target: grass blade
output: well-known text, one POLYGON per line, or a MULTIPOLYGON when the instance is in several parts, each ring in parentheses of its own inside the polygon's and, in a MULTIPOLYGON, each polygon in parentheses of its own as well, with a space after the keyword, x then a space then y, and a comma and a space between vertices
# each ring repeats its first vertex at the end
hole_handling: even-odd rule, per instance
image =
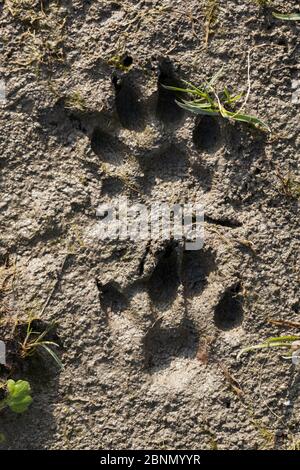
MULTIPOLYGON (((44 343, 42 344, 39 345, 39 346, 45 349, 48 353, 54 360, 60 369, 64 368, 63 367, 63 365, 61 361, 55 352, 44 343)), ((54 344, 56 343, 52 343, 50 344, 54 344)))
POLYGON ((287 336, 272 337, 267 340, 267 342, 279 342, 283 341, 292 342, 298 340, 299 340, 299 336, 295 335, 285 335, 287 336))
POLYGON ((165 89, 176 92, 180 92, 192 94, 198 95, 202 96, 202 92, 199 92, 201 91, 194 88, 183 88, 171 86, 166 85, 162 84, 161 84, 165 89))
POLYGON ((274 12, 271 14, 277 19, 288 21, 300 21, 300 13, 282 14, 274 12))
POLYGON ((237 360, 239 360, 242 355, 247 352, 250 352, 254 350, 264 349, 268 348, 279 347, 290 347, 290 344, 283 342, 282 343, 278 342, 274 343, 270 342, 266 342, 256 345, 247 347, 243 349, 239 352, 237 356, 237 360))
POLYGON ((191 104, 188 102, 182 102, 176 101, 176 102, 180 107, 184 109, 192 112, 196 114, 204 115, 215 116, 219 115, 219 112, 217 111, 212 110, 210 107, 204 108, 201 106, 191 104))

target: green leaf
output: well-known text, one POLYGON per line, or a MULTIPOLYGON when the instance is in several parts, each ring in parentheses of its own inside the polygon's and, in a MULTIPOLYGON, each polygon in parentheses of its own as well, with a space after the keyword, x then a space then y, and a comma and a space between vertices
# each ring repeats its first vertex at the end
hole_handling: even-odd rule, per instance
POLYGON ((222 73, 222 68, 211 80, 206 83, 204 83, 198 88, 187 82, 185 82, 189 88, 182 88, 163 85, 164 88, 177 92, 187 93, 195 98, 188 101, 182 99, 175 101, 181 108, 199 115, 220 116, 224 118, 247 123, 260 128, 265 131, 271 132, 270 127, 262 120, 255 116, 240 113, 239 111, 235 112, 227 110, 223 105, 229 105, 242 98, 242 94, 231 95, 228 89, 225 87, 223 91, 223 100, 217 93, 213 87, 213 85, 219 78, 222 73), (197 99, 195 95, 201 97, 197 99))
POLYGON ((15 389, 15 384, 16 384, 14 380, 9 379, 7 382, 7 389, 10 394, 14 394, 13 393, 15 389))
POLYGON ((205 115, 215 116, 219 115, 219 111, 212 110, 210 107, 204 108, 200 106, 196 105, 193 105, 191 101, 191 103, 187 102, 182 102, 176 101, 176 102, 180 107, 184 109, 192 112, 196 114, 205 115))
POLYGON ((32 402, 33 401, 31 396, 27 396, 22 399, 22 400, 17 399, 11 400, 12 401, 8 402, 8 405, 13 412, 17 413, 21 413, 26 412, 29 406, 32 402))
POLYGON ((15 413, 22 413, 26 411, 33 400, 30 394, 31 390, 30 385, 27 381, 19 380, 16 382, 13 380, 8 380, 6 385, 7 385, 8 396, 4 400, 6 405, 15 413))
POLYGON ((242 114, 238 114, 232 113, 227 111, 227 114, 232 118, 235 120, 243 122, 246 122, 253 125, 258 126, 270 132, 271 130, 270 128, 265 122, 258 118, 254 116, 242 114))
POLYGON ((27 381, 19 380, 16 383, 12 380, 8 380, 7 385, 8 390, 10 395, 14 397, 22 398, 26 396, 30 393, 30 386, 28 382, 27 381))
POLYGON ((300 21, 300 13, 282 14, 274 12, 272 13, 273 17, 274 17, 281 20, 294 21, 300 21))
POLYGON ((199 94, 201 95, 205 94, 204 86, 202 85, 199 87, 197 87, 189 82, 185 81, 183 81, 186 85, 194 91, 195 91, 199 94))

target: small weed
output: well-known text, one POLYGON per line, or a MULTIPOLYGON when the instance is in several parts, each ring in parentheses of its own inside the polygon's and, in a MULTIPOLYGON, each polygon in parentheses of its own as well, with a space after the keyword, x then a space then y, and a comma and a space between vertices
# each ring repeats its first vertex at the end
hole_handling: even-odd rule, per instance
POLYGON ((9 379, 4 386, 6 395, 4 399, 0 403, 0 411, 7 407, 9 407, 13 412, 18 413, 22 413, 26 411, 32 402, 31 392, 30 385, 27 381, 20 380, 16 381, 9 379))
POLYGON ((276 437, 273 431, 264 426, 260 419, 257 419, 253 416, 251 420, 252 423, 255 428, 258 432, 261 438, 263 439, 264 443, 263 448, 264 450, 271 449, 274 447, 274 443, 276 437))
POLYGON ((243 114, 241 111, 245 105, 250 92, 250 86, 245 100, 241 107, 236 111, 234 110, 236 102, 242 98, 243 94, 232 95, 225 86, 221 94, 216 91, 215 84, 222 72, 222 69, 208 82, 203 83, 198 87, 186 82, 187 88, 181 88, 170 86, 163 86, 167 89, 177 92, 185 93, 194 98, 189 101, 183 99, 180 101, 176 100, 176 103, 182 108, 196 114, 212 116, 220 116, 224 118, 247 123, 260 128, 265 131, 271 132, 270 128, 267 124, 257 117, 251 115, 243 114))
POLYGON ((288 350, 287 355, 282 357, 286 359, 292 360, 292 363, 296 365, 300 363, 300 336, 291 335, 293 336, 286 336, 272 337, 268 339, 262 343, 256 345, 252 345, 245 348, 240 351, 237 356, 237 361, 244 353, 251 352, 257 350, 263 349, 278 348, 282 348, 288 350))
POLYGON ((46 340, 45 338, 49 332, 51 327, 46 329, 42 332, 38 332, 33 329, 32 325, 33 319, 29 319, 27 326, 26 333, 24 340, 20 344, 20 354, 21 358, 29 357, 34 355, 41 349, 45 350, 52 358, 55 361, 59 368, 62 368, 62 364, 57 354, 53 351, 52 346, 58 347, 58 344, 53 341, 46 340))
POLYGON ((39 67, 43 65, 49 66, 56 62, 63 62, 64 60, 63 44, 64 38, 61 31, 64 25, 60 25, 52 34, 40 36, 36 34, 36 32, 27 31, 21 36, 21 40, 24 45, 22 56, 21 58, 14 61, 14 64, 24 67, 33 66, 39 67))

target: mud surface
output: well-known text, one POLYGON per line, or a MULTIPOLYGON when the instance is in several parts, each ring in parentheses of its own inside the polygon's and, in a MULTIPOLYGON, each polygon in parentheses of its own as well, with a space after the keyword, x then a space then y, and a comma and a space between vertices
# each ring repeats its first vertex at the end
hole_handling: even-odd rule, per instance
POLYGON ((48 323, 56 323, 64 369, 60 373, 48 357, 41 363, 29 362, 19 374, 31 382, 35 402, 27 413, 19 417, 6 410, 1 416, 1 430, 6 436, 5 449, 239 449, 292 448, 300 440, 299 415, 299 371, 276 352, 258 352, 235 360, 240 348, 279 334, 297 334, 296 330, 269 325, 268 319, 299 320, 299 220, 297 199, 284 194, 277 174, 297 174, 300 142, 299 102, 296 95, 299 84, 299 23, 275 20, 271 11, 299 11, 299 1, 273 1, 274 8, 261 8, 249 0, 221 0, 217 23, 205 46, 205 1, 77 1, 43 2, 48 20, 29 18, 0 3, 2 52, 1 77, 6 83, 7 102, 1 105, 0 163, 1 173, 1 302, 2 336, 8 334, 7 322, 33 314, 48 323), (205 207, 205 245, 195 253, 183 252, 177 244, 166 239, 156 243, 98 239, 96 210, 100 203, 113 203, 121 194, 134 203, 170 202, 202 200, 205 207), (251 49, 251 90, 246 110, 263 118, 273 128, 270 135, 237 123, 209 118, 198 118, 180 109, 162 84, 179 85, 185 80, 196 84, 208 79, 224 66, 221 82, 236 92, 247 90, 247 53, 251 49))

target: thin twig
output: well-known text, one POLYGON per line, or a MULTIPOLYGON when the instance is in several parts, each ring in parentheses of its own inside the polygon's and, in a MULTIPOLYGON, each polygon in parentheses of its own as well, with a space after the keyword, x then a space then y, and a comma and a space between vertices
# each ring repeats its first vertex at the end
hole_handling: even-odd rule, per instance
POLYGON ((294 328, 300 328, 300 322, 296 322, 287 320, 275 319, 276 320, 270 319, 268 319, 267 322, 271 324, 273 324, 279 326, 289 327, 294 328))

